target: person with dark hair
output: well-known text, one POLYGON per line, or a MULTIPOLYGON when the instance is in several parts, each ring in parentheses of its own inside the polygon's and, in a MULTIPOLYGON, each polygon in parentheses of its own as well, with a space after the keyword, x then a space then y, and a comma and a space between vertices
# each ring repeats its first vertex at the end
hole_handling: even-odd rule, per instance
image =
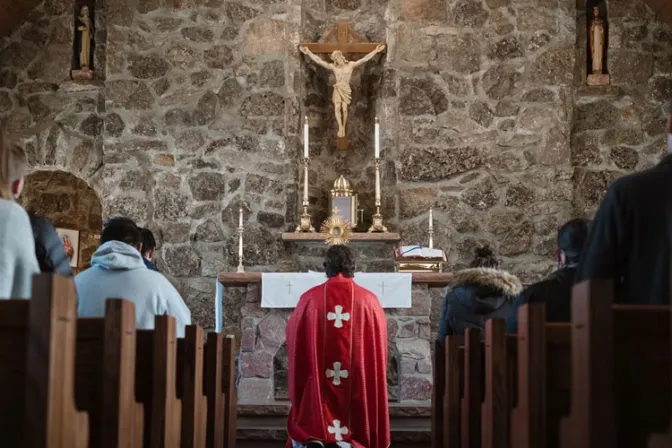
POLYGON ((101 245, 92 256, 90 268, 75 276, 75 284, 78 295, 78 313, 80 317, 103 317, 105 313, 105 301, 109 298, 122 298, 133 302, 135 306, 136 325, 137 329, 153 329, 155 315, 169 315, 175 317, 177 324, 177 337, 184 337, 185 327, 191 324, 191 313, 178 292, 168 280, 160 273, 149 270, 145 265, 141 254, 142 240, 141 232, 134 222, 127 218, 113 218, 105 224, 101 236, 101 245))
POLYGON ((142 251, 143 261, 148 269, 155 271, 159 271, 156 265, 153 261, 153 258, 156 246, 156 242, 152 232, 148 229, 144 228, 139 228, 142 236, 142 251))
POLYGON ((565 224, 559 229, 557 237, 557 259, 560 267, 550 278, 534 284, 525 289, 517 299, 506 322, 507 333, 516 333, 518 324, 518 310, 523 304, 538 302, 546 302, 546 322, 571 322, 571 297, 578 264, 589 234, 590 221, 585 219, 573 219, 565 224))
POLYGON ((515 299, 522 290, 522 284, 516 276, 500 269, 500 263, 491 249, 488 246, 476 249, 474 259, 469 268, 456 273, 443 301, 439 324, 438 339, 442 343, 447 335, 463 335, 467 328, 473 328, 484 330, 486 321, 493 318, 506 318, 509 313, 515 299))
POLYGON ((577 283, 589 279, 613 279, 616 283, 616 303, 639 305, 651 304, 665 305, 670 303, 670 283, 672 248, 669 230, 672 226, 672 108, 668 108, 667 126, 668 142, 667 154, 658 165, 647 170, 620 178, 611 184, 596 214, 577 274, 577 283))
POLYGON ((288 385, 291 404, 287 425, 289 438, 287 448, 324 447, 387 448, 390 444, 390 437, 387 386, 387 319, 378 299, 374 294, 356 284, 353 279, 356 267, 352 253, 346 246, 336 245, 328 249, 324 265, 328 278, 327 282, 312 289, 303 294, 286 327, 286 334, 289 378, 288 385))
POLYGON ((72 277, 73 273, 69 258, 66 255, 64 247, 53 225, 48 219, 38 216, 32 212, 28 212, 35 241, 35 246, 36 256, 42 273, 55 273, 67 277, 72 277))

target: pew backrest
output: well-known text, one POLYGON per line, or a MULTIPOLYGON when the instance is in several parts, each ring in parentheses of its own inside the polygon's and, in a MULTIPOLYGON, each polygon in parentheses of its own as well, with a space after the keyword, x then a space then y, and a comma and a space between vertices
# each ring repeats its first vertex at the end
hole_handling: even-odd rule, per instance
POLYGON ((225 440, 227 448, 235 448, 236 444, 237 401, 236 384, 236 361, 237 347, 235 335, 227 334, 224 338, 222 375, 223 387, 225 394, 225 440))
POLYGON ((181 448, 204 448, 206 441, 207 407, 207 402, 204 394, 203 377, 204 354, 203 331, 200 326, 190 325, 185 328, 185 337, 178 340, 177 349, 177 392, 182 404, 181 448))
POLYGON ((110 299, 105 302, 105 318, 82 318, 77 320, 77 333, 75 379, 75 396, 77 407, 89 413, 90 448, 123 448, 142 445, 142 406, 135 401, 135 372, 136 350, 135 308, 132 302, 119 299, 110 299))
POLYGON ((226 399, 224 391, 224 383, 222 371, 223 367, 224 344, 222 333, 208 333, 205 351, 204 384, 207 401, 207 417, 206 444, 207 448, 220 448, 224 445, 226 406, 226 399))
POLYGON ((144 405, 144 446, 148 448, 179 448, 181 438, 181 403, 177 398, 176 375, 177 356, 176 325, 175 318, 171 316, 155 316, 155 330, 137 330, 137 350, 135 375, 136 387, 136 399, 144 405))

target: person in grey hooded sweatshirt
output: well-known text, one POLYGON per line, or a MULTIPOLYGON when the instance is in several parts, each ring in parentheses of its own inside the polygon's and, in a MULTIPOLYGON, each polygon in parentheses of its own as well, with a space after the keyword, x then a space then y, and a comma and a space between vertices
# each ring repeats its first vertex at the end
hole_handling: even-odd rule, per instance
POLYGON ((101 236, 101 245, 92 256, 91 267, 76 276, 75 281, 78 297, 78 313, 80 317, 103 317, 105 312, 105 301, 109 298, 121 298, 134 302, 136 315, 136 328, 141 329, 153 329, 155 315, 169 315, 175 317, 177 325, 177 337, 184 337, 185 326, 191 325, 191 313, 178 292, 168 280, 160 273, 147 269, 140 252, 142 247, 142 237, 139 229, 132 220, 125 218, 112 218, 104 227, 101 236))

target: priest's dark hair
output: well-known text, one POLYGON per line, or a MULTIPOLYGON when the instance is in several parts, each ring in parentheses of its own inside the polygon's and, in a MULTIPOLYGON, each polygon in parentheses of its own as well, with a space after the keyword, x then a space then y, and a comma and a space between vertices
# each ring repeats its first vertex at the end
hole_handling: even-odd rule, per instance
POLYGON ((328 249, 324 265, 327 277, 331 278, 341 273, 345 277, 350 278, 354 277, 356 266, 354 256, 349 248, 343 245, 334 245, 328 249))
POLYGON ((142 239, 141 233, 134 221, 128 218, 120 217, 116 217, 107 221, 103 227, 101 238, 101 245, 110 241, 119 241, 130 245, 139 250, 141 249, 142 239))

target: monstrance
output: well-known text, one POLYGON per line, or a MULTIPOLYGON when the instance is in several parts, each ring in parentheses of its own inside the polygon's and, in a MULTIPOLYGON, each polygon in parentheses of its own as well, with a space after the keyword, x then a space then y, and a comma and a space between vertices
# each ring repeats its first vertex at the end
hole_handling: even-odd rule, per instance
POLYGON ((331 192, 329 203, 329 207, 330 215, 339 216, 348 223, 352 229, 356 228, 358 224, 357 209, 358 211, 358 195, 353 190, 349 181, 342 175, 334 182, 331 192))

